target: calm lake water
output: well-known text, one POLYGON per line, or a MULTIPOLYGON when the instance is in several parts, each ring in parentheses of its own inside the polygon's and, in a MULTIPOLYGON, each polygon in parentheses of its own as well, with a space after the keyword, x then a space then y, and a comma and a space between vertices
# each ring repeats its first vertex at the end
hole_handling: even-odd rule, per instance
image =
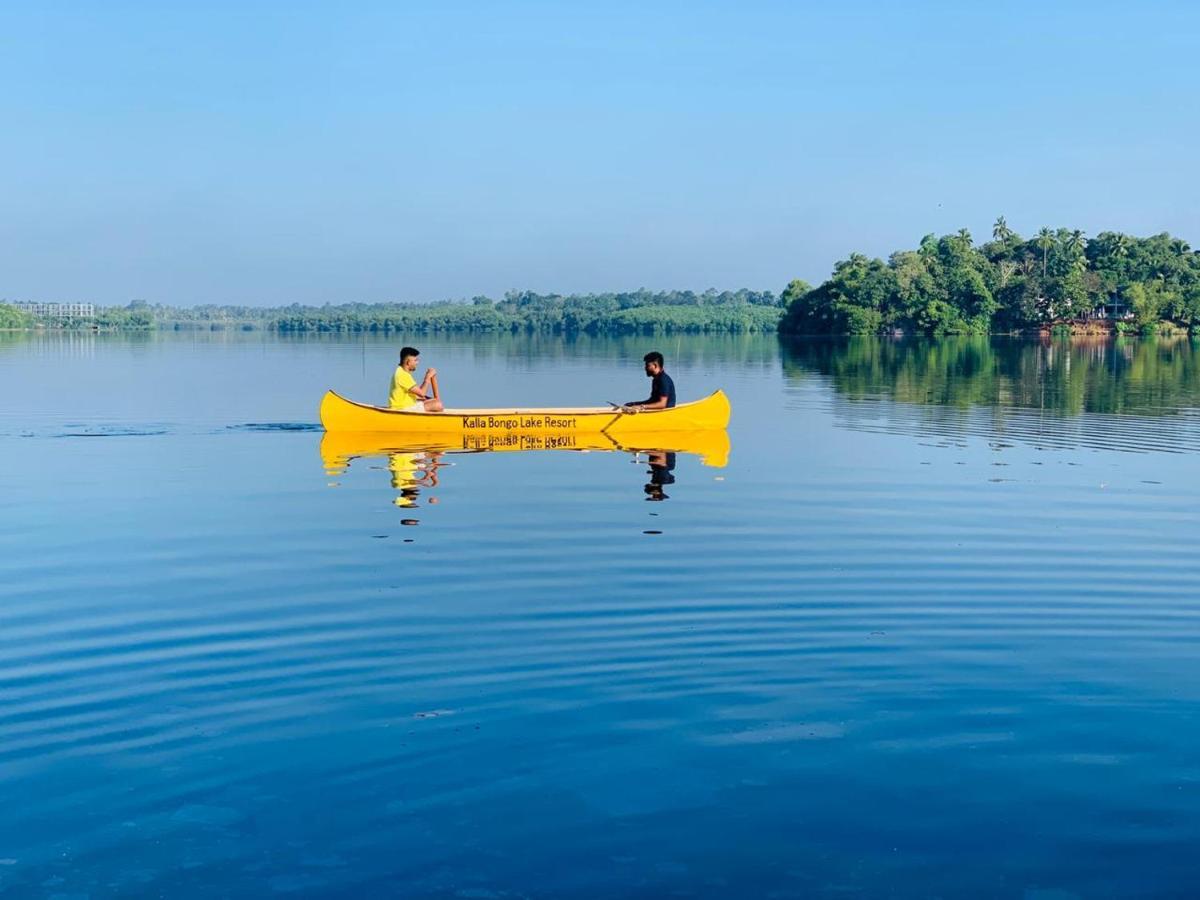
POLYGON ((188 334, 0 336, 0 897, 526 897, 1195 897, 1200 891, 1200 531, 1200 346, 1187 342, 860 341, 780 343, 775 337, 590 340, 497 337, 416 339, 451 405, 568 405, 645 397, 640 355, 661 348, 683 400, 723 387, 734 404, 727 466, 680 452, 669 470, 620 451, 366 456, 326 469, 315 410, 325 388, 381 403, 401 340, 188 334))

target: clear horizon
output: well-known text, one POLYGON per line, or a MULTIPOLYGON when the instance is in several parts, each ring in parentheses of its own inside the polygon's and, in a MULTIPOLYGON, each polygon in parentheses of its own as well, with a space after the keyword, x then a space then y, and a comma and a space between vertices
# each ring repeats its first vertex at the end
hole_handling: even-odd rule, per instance
POLYGON ((634 290, 772 290, 798 277, 817 284, 851 251, 881 256, 964 226, 982 240, 999 214, 1026 236, 1044 225, 1200 239, 1200 191, 1192 172, 1200 127, 1189 112, 1200 63, 1200 14, 1184 3, 1012 5, 999 12, 932 2, 901 8, 853 1, 830 10, 764 2, 736 10, 713 4, 570 6, 533 3, 332 7, 216 4, 194 12, 134 2, 77 9, 11 8, 0 13, 0 110, 9 126, 1 151, 0 296, 12 301, 253 305, 425 302, 524 289, 560 294, 634 290))

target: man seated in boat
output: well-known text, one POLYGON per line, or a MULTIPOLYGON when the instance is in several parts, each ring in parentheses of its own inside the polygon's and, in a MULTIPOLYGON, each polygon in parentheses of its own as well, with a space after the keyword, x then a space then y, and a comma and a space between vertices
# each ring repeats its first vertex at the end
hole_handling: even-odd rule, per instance
POLYGON ((437 372, 432 368, 427 369, 423 381, 418 386, 412 374, 417 369, 420 357, 417 349, 406 346, 401 349, 400 362, 392 377, 388 404, 391 409, 412 412, 441 412, 444 408, 440 400, 433 397, 434 388, 437 372))
POLYGON ((627 403, 624 408, 631 412, 668 409, 676 406, 676 395, 673 379, 665 372, 663 355, 659 352, 653 351, 644 355, 644 366, 645 374, 652 379, 650 398, 646 400, 627 403))

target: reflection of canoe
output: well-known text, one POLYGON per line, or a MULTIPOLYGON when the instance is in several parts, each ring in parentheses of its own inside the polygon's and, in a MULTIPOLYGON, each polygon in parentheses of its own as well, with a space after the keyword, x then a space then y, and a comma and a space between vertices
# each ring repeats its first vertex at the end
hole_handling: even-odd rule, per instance
POLYGON ((326 392, 320 406, 320 420, 327 432, 383 432, 395 434, 421 433, 447 435, 602 433, 617 436, 629 433, 657 433, 722 429, 728 425, 731 404, 725 394, 719 390, 706 398, 669 409, 630 414, 602 408, 484 409, 452 409, 439 413, 414 413, 366 405, 347 400, 331 391, 326 392))
POLYGON ((609 434, 580 432, 504 433, 466 433, 456 436, 439 433, 326 432, 321 442, 320 451, 327 470, 334 474, 345 468, 352 458, 424 451, 445 452, 475 452, 540 450, 615 451, 636 452, 657 451, 687 453, 699 456, 705 465, 722 468, 727 464, 730 447, 728 433, 721 428, 705 431, 657 433, 633 432, 618 437, 609 434))

